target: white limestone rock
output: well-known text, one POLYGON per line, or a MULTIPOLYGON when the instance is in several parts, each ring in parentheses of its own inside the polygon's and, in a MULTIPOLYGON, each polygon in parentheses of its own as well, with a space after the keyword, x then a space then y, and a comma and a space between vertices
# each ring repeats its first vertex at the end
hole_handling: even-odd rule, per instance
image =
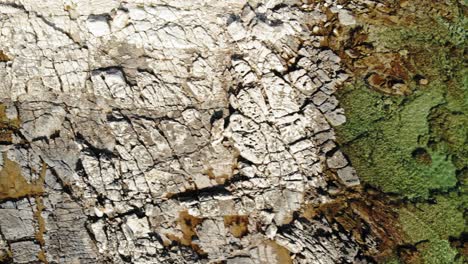
POLYGON ((340 23, 345 26, 351 26, 356 24, 356 20, 354 16, 352 15, 350 11, 343 9, 341 9, 338 13, 338 18, 340 23))
POLYGON ((107 17, 103 16, 95 16, 93 15, 88 18, 86 23, 88 29, 90 33, 96 37, 101 37, 110 34, 110 29, 107 17))
POLYGON ((147 237, 150 232, 149 225, 147 218, 139 218, 135 215, 131 215, 130 217, 126 218, 126 220, 123 229, 129 231, 127 237, 131 239, 131 240, 140 238, 147 237))
MULTIPOLYGON (((326 21, 326 14, 320 9, 310 10, 299 1, 231 0, 156 1, 52 0, 45 7, 32 0, 23 0, 22 5, 2 4, 0 11, 0 45, 12 61, 0 62, 0 102, 7 105, 7 118, 19 118, 21 123, 12 143, 0 149, 2 153, 20 165, 22 174, 29 181, 46 177, 33 203, 23 196, 16 202, 0 200, 0 253, 3 239, 12 247, 14 261, 20 263, 35 262, 38 251, 43 250, 48 263, 203 263, 207 262, 248 263, 282 263, 277 256, 299 263, 361 262, 356 253, 358 243, 322 219, 307 222, 299 215, 308 202, 318 207, 331 199, 327 185, 332 179, 323 171, 330 167, 343 182, 335 182, 343 188, 359 185, 356 173, 337 148, 333 128, 346 120, 333 93, 345 79, 338 55, 320 45, 320 39, 315 36, 312 27, 326 21), (39 224, 44 240, 36 239, 39 224), (27 252, 23 257, 15 254, 20 250, 27 252), (39 218, 36 200, 41 201, 39 218), (238 219, 231 223, 225 219, 238 219)), ((350 26, 355 22, 350 14, 339 11, 339 21, 350 26)), ((327 6, 337 10, 333 0, 327 6)))

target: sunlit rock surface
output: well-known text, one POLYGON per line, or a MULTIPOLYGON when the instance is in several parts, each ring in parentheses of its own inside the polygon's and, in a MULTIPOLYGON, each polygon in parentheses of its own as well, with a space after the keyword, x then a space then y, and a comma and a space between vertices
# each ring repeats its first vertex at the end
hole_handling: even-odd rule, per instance
POLYGON ((330 1, 317 4, 298 1, 200 1, 99 1, 24 1, 0 1, 0 98, 1 143, 0 176, 0 257, 18 263, 264 263, 358 263, 373 262, 363 254, 376 246, 372 231, 358 238, 313 209, 334 201, 331 194, 360 185, 357 174, 335 143, 333 127, 344 123, 346 119, 333 92, 349 77, 340 66, 340 57, 322 45, 323 37, 313 33, 328 21, 324 8, 337 15, 343 25, 353 25, 356 21, 350 12, 330 1))

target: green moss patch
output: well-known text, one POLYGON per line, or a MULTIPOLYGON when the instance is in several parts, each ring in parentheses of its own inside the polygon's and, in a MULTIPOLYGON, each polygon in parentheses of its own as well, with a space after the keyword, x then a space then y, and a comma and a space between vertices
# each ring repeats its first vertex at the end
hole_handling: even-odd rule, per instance
POLYGON ((338 141, 356 169, 363 183, 376 187, 402 201, 399 211, 399 219, 405 238, 404 252, 397 261, 404 263, 464 263, 463 245, 455 245, 449 241, 463 241, 466 222, 468 166, 468 72, 466 56, 468 20, 465 16, 468 10, 457 0, 441 2, 424 0, 405 1, 405 7, 397 7, 391 12, 357 19, 363 23, 351 33, 360 37, 347 42, 343 48, 361 52, 361 56, 355 59, 343 58, 355 74, 353 82, 342 88, 337 95, 347 117, 348 122, 336 129, 338 141))
POLYGON ((362 83, 358 83, 353 86, 347 88, 347 92, 343 94, 340 99, 348 118, 348 122, 336 130, 344 150, 349 156, 363 181, 381 188, 384 192, 395 193, 411 198, 428 198, 432 190, 447 190, 455 186, 457 182, 455 165, 453 163, 451 154, 443 149, 432 148, 428 146, 431 138, 430 117, 433 108, 444 103, 444 98, 440 91, 426 92, 417 92, 410 97, 404 98, 388 96, 369 89, 362 83))

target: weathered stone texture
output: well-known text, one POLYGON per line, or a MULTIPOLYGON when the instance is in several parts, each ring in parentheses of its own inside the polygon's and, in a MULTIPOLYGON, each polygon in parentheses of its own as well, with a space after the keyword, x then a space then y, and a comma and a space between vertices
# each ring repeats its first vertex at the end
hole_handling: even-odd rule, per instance
MULTIPOLYGON (((320 8, 297 1, 200 1, 48 1, 47 5, 31 0, 0 2, 0 47, 10 60, 0 62, 0 96, 8 114, 8 120, 19 119, 21 123, 8 144, 1 146, 1 151, 21 168, 18 176, 42 186, 41 192, 27 193, 16 199, 7 198, 0 205, 0 253, 6 242, 15 263, 26 263, 39 260, 50 263, 203 263, 221 261, 232 263, 354 263, 365 261, 358 244, 350 234, 340 233, 324 218, 306 219, 300 215, 307 206, 317 206, 330 201, 329 184, 342 187, 358 185, 360 180, 334 142, 333 127, 346 121, 333 93, 348 77, 340 67, 340 58, 320 44, 322 37, 313 34, 312 29, 328 19, 320 8)), ((340 21, 348 25, 354 21, 349 12, 339 12, 340 21)))

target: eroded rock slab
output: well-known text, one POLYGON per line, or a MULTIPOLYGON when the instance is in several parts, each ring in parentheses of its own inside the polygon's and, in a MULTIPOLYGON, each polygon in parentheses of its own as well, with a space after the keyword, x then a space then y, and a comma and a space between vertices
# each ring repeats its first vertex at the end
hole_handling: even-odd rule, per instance
MULTIPOLYGON (((0 251, 5 244, 14 262, 25 263, 39 260, 45 263, 247 263, 348 263, 367 262, 359 242, 345 231, 338 232, 336 226, 323 217, 303 218, 304 208, 317 207, 332 200, 330 184, 336 189, 359 185, 359 180, 343 153, 337 149, 332 126, 342 124, 346 120, 333 93, 348 77, 340 67, 340 58, 321 44, 323 38, 314 34, 312 29, 328 21, 323 7, 337 8, 333 2, 312 5, 297 1, 231 1, 51 1, 46 8, 36 1, 2 2, 0 10, 1 25, 0 46, 8 60, 0 61, 0 93, 5 114, 1 121, 6 123, 18 120, 18 126, 6 126, 12 137, 1 146, 2 154, 18 168, 15 175, 30 184, 40 185, 39 191, 22 193, 19 185, 0 185, 2 193, 21 193, 16 196, 6 196, 0 207, 0 251)), ((354 17, 346 11, 340 11, 340 22, 352 25, 354 17)), ((3 161, 2 170, 8 169, 3 161)))

